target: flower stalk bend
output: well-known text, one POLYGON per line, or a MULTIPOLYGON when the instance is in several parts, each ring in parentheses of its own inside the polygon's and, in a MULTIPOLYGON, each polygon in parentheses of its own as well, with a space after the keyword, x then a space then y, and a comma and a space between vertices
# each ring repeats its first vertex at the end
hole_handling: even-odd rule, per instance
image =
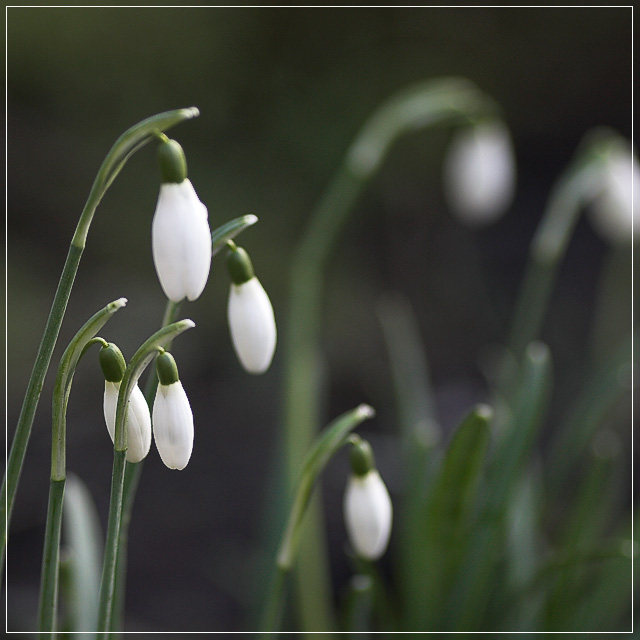
POLYGON ((54 390, 52 408, 52 445, 50 486, 41 575, 41 583, 38 616, 38 628, 42 638, 56 631, 60 558, 60 545, 65 481, 66 477, 66 411, 73 378, 78 362, 87 349, 95 340, 94 336, 117 311, 126 305, 126 298, 120 298, 104 307, 87 321, 74 337, 64 352, 59 366, 54 390))

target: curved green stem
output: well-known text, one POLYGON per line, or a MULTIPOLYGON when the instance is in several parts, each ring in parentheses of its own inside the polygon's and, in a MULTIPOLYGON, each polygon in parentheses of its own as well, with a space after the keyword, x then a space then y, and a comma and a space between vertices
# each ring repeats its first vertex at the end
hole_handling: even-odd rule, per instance
MULTIPOLYGON (((376 174, 391 146, 401 135, 447 122, 457 122, 498 113, 494 101, 468 81, 457 78, 447 78, 417 84, 397 94, 379 108, 365 124, 348 151, 345 158, 315 210, 293 257, 288 332, 285 350, 285 452, 288 487, 293 487, 299 473, 299 464, 319 427, 319 332, 325 268, 340 231, 363 191, 376 174)), ((320 510, 313 506, 306 518, 313 522, 309 527, 309 535, 315 538, 308 543, 309 553, 301 553, 301 563, 315 563, 315 567, 301 566, 299 572, 305 576, 299 583, 300 611, 305 615, 320 612, 319 616, 303 624, 304 630, 312 631, 319 627, 328 628, 331 608, 325 547, 319 531, 322 527, 320 510)))
MULTIPOLYGON (((610 131, 598 129, 586 135, 573 160, 557 182, 551 194, 542 218, 531 244, 528 261, 516 303, 507 345, 511 362, 520 362, 528 344, 540 337, 540 333, 557 274, 581 212, 585 206, 597 196, 602 187, 602 162, 613 147, 620 144, 620 136, 610 131)), ((513 378, 511 370, 505 365, 498 381, 498 387, 502 396, 509 396, 509 380, 513 378)))
POLYGON ((56 632, 60 554, 60 541, 62 522, 64 491, 66 476, 66 412, 72 381, 78 362, 86 350, 87 346, 95 342, 95 335, 115 313, 126 304, 126 298, 120 298, 104 307, 87 321, 74 337, 64 352, 59 366, 53 395, 51 477, 45 539, 42 565, 38 623, 41 638, 56 632))
POLYGON ((150 140, 153 131, 167 129, 183 121, 198 116, 198 109, 191 108, 165 112, 147 119, 133 126, 118 138, 103 162, 99 170, 73 236, 28 384, 9 455, 0 498, 0 519, 2 530, 0 545, 0 566, 2 566, 13 505, 40 395, 67 306, 70 294, 83 252, 89 228, 97 206, 108 188, 128 159, 134 153, 150 140))
POLYGON ((114 442, 114 457, 109 514, 103 569, 101 583, 98 622, 99 637, 107 638, 110 633, 115 591, 123 508, 125 471, 126 467, 126 414, 130 395, 140 376, 156 354, 159 347, 164 347, 172 340, 186 330, 195 326, 191 320, 182 320, 160 329, 141 345, 129 362, 120 386, 116 411, 114 442))
POLYGON ((329 461, 341 447, 350 442, 350 433, 364 420, 372 418, 375 414, 373 407, 363 404, 337 418, 318 436, 313 446, 309 451, 303 463, 303 470, 298 483, 294 499, 276 557, 276 572, 267 596, 261 629, 267 632, 278 631, 280 616, 284 603, 283 598, 286 576, 293 566, 298 549, 303 519, 307 510, 315 484, 329 461))

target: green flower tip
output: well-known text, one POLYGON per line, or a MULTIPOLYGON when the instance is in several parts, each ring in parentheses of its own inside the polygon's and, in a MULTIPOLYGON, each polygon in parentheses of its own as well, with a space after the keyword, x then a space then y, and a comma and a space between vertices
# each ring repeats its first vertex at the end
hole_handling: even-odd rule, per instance
POLYGON ((162 181, 164 184, 169 183, 181 184, 187 177, 187 166, 184 152, 180 144, 174 140, 169 139, 161 141, 158 150, 158 160, 162 176, 162 181))
POLYGON ((227 254, 227 266, 232 282, 236 285, 244 284, 253 278, 255 274, 251 260, 247 252, 242 247, 237 247, 234 243, 230 243, 230 248, 227 254))
POLYGON ((350 461, 352 470, 354 474, 361 477, 366 475, 372 470, 376 468, 372 449, 369 443, 365 440, 359 438, 353 442, 350 454, 350 461))
POLYGON ((99 360, 102 371, 106 381, 111 382, 121 382, 124 376, 126 367, 126 363, 123 355, 119 348, 113 343, 109 343, 100 349, 99 356, 99 360))
POLYGON ((173 384, 179 381, 179 376, 177 366, 174 358, 169 352, 163 351, 156 357, 156 368, 159 381, 161 385, 166 386, 173 384))
POLYGON ((199 109, 197 107, 193 106, 194 107, 187 108, 183 110, 183 112, 185 116, 185 118, 189 119, 197 117, 200 115, 199 109))

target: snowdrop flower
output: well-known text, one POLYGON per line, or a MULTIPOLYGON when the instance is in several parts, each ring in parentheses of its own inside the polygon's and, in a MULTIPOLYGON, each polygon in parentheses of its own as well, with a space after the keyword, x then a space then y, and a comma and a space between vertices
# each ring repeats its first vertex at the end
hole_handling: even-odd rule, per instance
MULTIPOLYGON (((148 404, 137 384, 133 388, 129 401, 125 426, 127 447, 126 460, 131 463, 138 463, 146 457, 150 449, 152 435, 151 420, 148 404)), ((105 420, 110 437, 113 443, 115 436, 115 428, 116 414, 119 390, 126 366, 124 358, 118 347, 112 343, 107 343, 100 351, 99 357, 105 380, 105 388, 103 405, 105 420)))
POLYGON ((627 141, 620 141, 613 144, 609 152, 604 158, 601 176, 602 183, 600 192, 589 209, 591 220, 598 232, 605 238, 614 243, 628 242, 640 234, 640 168, 637 158, 627 141))
POLYGON ((504 213, 512 201, 515 185, 515 163, 511 140, 507 128, 498 120, 483 122, 471 127, 464 128, 455 135, 446 155, 444 165, 444 180, 445 196, 453 213, 466 223, 478 226, 492 222, 504 213))
POLYGON ((387 489, 376 468, 370 446, 366 441, 358 439, 353 446, 351 453, 351 464, 353 472, 348 481, 344 497, 343 508, 346 529, 352 546, 357 555, 368 560, 376 560, 382 556, 388 546, 392 522, 392 504, 387 489))
POLYGON ((185 468, 192 454, 194 435, 194 425, 192 412, 188 398, 179 379, 177 367, 173 357, 170 353, 162 351, 156 358, 156 365, 159 382, 153 406, 153 430, 156 446, 163 462, 168 468, 181 470, 185 468))
POLYGON ((162 183, 152 225, 152 240, 153 258, 160 283, 168 299, 174 302, 178 302, 185 298, 191 301, 196 300, 202 292, 208 279, 212 254, 211 235, 206 207, 199 199, 187 175, 186 161, 181 147, 176 141, 167 139, 160 144, 158 156, 162 174, 162 183))
POLYGON ((251 261, 245 250, 230 242, 230 250, 227 257, 227 265, 232 282, 228 303, 228 321, 235 351, 242 365, 248 373, 263 374, 270 366, 274 354, 277 337, 273 309, 268 296, 254 273, 251 261))

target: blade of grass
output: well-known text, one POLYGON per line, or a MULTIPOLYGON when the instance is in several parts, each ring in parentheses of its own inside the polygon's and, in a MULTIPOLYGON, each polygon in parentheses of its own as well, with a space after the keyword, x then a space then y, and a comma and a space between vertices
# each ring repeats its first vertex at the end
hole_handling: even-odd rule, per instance
POLYGON ((407 628, 411 630, 441 631, 446 623, 442 618, 444 610, 444 596, 450 586, 451 577, 459 565, 471 516, 476 508, 476 495, 481 482, 490 435, 491 408, 481 405, 469 413, 456 430, 446 452, 439 471, 434 478, 431 490, 421 512, 421 516, 412 539, 413 566, 411 572, 404 576, 403 585, 405 589, 404 598, 406 609, 407 628))
POLYGON ((534 342, 526 350, 519 390, 511 420, 488 467, 482 511, 474 529, 470 534, 469 549, 459 571, 446 608, 446 618, 456 631, 478 631, 488 602, 493 591, 497 563, 504 552, 506 541, 505 523, 508 500, 522 472, 541 424, 550 391, 551 360, 548 348, 540 342, 534 342))

